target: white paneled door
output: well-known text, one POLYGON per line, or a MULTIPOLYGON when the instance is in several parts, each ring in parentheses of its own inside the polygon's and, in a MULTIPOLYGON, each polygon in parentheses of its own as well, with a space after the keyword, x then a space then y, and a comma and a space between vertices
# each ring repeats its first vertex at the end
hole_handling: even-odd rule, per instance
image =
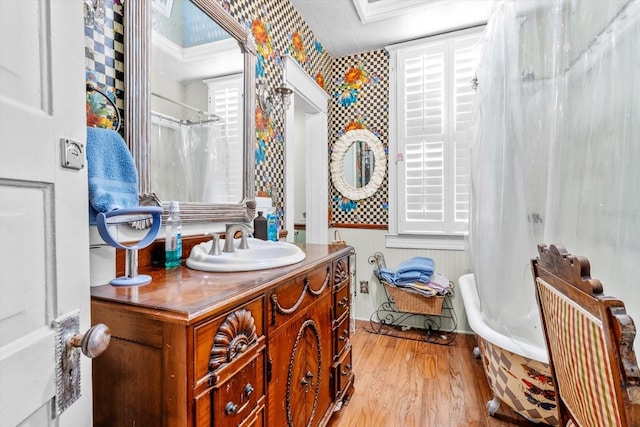
POLYGON ((91 361, 83 357, 81 363, 81 397, 58 417, 56 407, 56 334, 51 322, 79 309, 80 331, 86 331, 90 325, 87 184, 86 166, 80 169, 62 167, 61 139, 71 140, 69 159, 71 163, 84 161, 85 139, 83 2, 78 0, 0 0, 0 425, 59 426, 91 426, 91 361))

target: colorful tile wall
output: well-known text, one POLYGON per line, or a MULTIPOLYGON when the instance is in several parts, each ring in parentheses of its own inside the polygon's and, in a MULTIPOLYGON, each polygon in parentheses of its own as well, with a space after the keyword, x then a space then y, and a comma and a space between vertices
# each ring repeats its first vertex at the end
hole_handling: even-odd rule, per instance
MULTIPOLYGON (((379 138, 388 154, 389 132, 389 55, 385 49, 337 58, 333 62, 330 92, 331 97, 329 109, 329 157, 331 153, 331 147, 344 132, 354 129, 368 129, 379 138)), ((336 225, 355 226, 360 225, 386 227, 388 223, 388 173, 377 192, 369 198, 355 201, 342 196, 335 188, 331 182, 329 188, 331 217, 330 222, 336 225)))
MULTIPOLYGON (((115 102, 124 119, 124 34, 123 18, 124 14, 122 0, 93 0, 85 2, 84 6, 85 66, 87 82, 92 82, 115 102)), ((87 125, 110 128, 115 126, 112 110, 107 105, 101 94, 94 92, 87 92, 87 125)))
MULTIPOLYGON (((389 59, 386 51, 381 50, 333 59, 316 38, 300 14, 285 0, 216 0, 236 19, 252 31, 258 46, 259 54, 256 76, 259 82, 267 85, 272 90, 282 84, 282 57, 290 54, 330 95, 328 156, 335 141, 344 131, 355 128, 367 128, 376 134, 388 150, 388 89, 389 59)), ((85 46, 87 79, 93 80, 114 99, 124 115, 124 53, 123 0, 92 0, 86 4, 104 5, 104 12, 93 16, 85 8, 85 46)), ((267 118, 258 106, 256 110, 255 175, 256 195, 273 197, 274 202, 282 207, 284 200, 284 110, 276 107, 267 118)), ((371 198, 357 201, 348 200, 342 197, 329 181, 331 221, 337 224, 387 226, 387 210, 388 182, 386 177, 381 187, 371 198)))
MULTIPOLYGON (((239 0, 233 1, 219 0, 221 4, 234 17, 251 29, 258 47, 258 64, 256 68, 256 77, 259 84, 266 84, 271 91, 282 84, 282 57, 290 55, 324 88, 325 77, 331 73, 332 58, 324 49, 320 41, 316 39, 304 20, 287 0, 239 0)), ((274 204, 284 206, 284 111, 281 106, 274 108, 268 118, 257 105, 256 112, 256 140, 255 144, 256 166, 256 196, 272 197, 274 204)))

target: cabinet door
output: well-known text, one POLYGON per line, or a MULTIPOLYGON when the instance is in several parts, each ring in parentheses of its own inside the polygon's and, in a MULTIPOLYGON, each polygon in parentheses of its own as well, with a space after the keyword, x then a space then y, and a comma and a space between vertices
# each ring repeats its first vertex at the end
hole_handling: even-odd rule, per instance
POLYGON ((271 358, 272 371, 269 386, 268 425, 275 426, 301 427, 318 425, 331 403, 330 374, 331 346, 330 301, 330 294, 310 308, 306 315, 282 328, 277 335, 269 340, 269 354, 271 358))

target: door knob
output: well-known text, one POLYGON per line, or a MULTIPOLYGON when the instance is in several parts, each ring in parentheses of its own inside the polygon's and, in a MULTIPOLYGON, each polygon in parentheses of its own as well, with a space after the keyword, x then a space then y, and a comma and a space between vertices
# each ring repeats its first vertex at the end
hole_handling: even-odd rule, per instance
POLYGON ((56 319, 51 324, 56 336, 55 343, 56 369, 56 414, 59 415, 80 397, 80 349, 88 358, 93 358, 103 353, 109 344, 111 335, 108 327, 103 324, 98 324, 92 327, 84 334, 80 334, 79 310, 75 310, 56 319))
POLYGON ((109 344, 111 336, 109 328, 105 325, 100 323, 93 326, 84 334, 76 334, 69 339, 68 345, 80 348, 84 355, 90 358, 94 358, 102 354, 107 348, 109 344))

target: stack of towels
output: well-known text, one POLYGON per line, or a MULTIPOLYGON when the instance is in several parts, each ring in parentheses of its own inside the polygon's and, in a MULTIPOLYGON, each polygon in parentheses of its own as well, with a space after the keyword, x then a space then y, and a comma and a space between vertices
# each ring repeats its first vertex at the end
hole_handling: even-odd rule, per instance
POLYGON ((435 267, 433 259, 425 257, 414 257, 400 264, 395 271, 387 268, 383 268, 376 270, 375 274, 379 279, 397 287, 410 289, 425 295, 425 296, 446 295, 452 291, 452 286, 449 280, 441 274, 435 272, 435 267))

